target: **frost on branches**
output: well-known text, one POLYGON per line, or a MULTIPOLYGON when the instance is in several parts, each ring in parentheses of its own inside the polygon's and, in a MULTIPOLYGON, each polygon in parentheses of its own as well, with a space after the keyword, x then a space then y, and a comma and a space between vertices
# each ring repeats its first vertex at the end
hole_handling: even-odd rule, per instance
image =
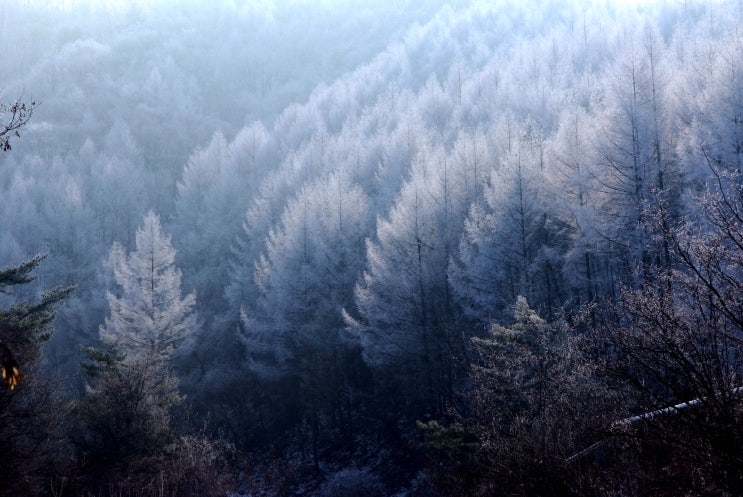
POLYGON ((197 318, 194 310, 195 300, 194 293, 181 297, 181 272, 175 267, 175 249, 171 246, 170 237, 162 235, 159 217, 151 211, 144 217, 144 224, 136 231, 136 249, 129 255, 118 241, 112 247, 108 261, 113 268, 115 280, 121 290, 116 294, 109 292, 107 296, 111 314, 100 328, 100 335, 105 344, 115 347, 132 360, 144 355, 167 359, 176 347, 189 337, 197 327, 197 318))

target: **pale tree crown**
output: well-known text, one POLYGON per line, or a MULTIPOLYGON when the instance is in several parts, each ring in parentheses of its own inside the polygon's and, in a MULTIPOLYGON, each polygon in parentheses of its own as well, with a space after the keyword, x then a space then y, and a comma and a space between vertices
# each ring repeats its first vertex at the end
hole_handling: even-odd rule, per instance
POLYGON ((100 328, 101 339, 107 344, 114 346, 124 352, 130 361, 145 357, 166 359, 170 357, 176 347, 189 338, 197 328, 197 317, 194 309, 195 297, 192 293, 181 297, 181 273, 175 265, 175 250, 171 245, 169 236, 163 235, 159 217, 151 211, 145 215, 143 225, 136 231, 136 249, 128 255, 121 243, 115 242, 110 252, 109 260, 119 292, 107 292, 110 314, 100 328))

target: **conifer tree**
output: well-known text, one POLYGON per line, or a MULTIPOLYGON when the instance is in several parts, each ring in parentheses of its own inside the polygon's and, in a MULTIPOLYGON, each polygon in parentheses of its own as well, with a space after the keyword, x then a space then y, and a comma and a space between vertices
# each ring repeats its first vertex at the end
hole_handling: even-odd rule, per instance
POLYGON ((146 357, 161 359, 169 358, 175 347, 191 336, 197 326, 196 316, 192 309, 195 304, 195 296, 191 294, 181 297, 181 274, 175 265, 175 252, 168 237, 162 234, 159 217, 151 211, 145 215, 143 226, 136 232, 136 250, 128 255, 118 242, 112 247, 109 260, 113 267, 115 279, 122 292, 118 295, 109 292, 107 299, 112 312, 100 329, 101 339, 108 345, 115 347, 131 359, 146 357))
MULTIPOLYGON (((47 471, 54 466, 56 450, 62 445, 58 429, 65 411, 52 383, 45 379, 38 370, 42 346, 52 335, 51 325, 58 305, 71 293, 74 287, 59 287, 43 293, 37 302, 20 301, 0 308, 0 353, 2 357, 3 377, 8 386, 0 389, 0 444, 3 448, 3 460, 0 466, 0 495, 13 492, 26 492, 32 484, 48 477, 47 471)), ((4 297, 12 295, 14 287, 32 282, 35 277, 31 274, 42 262, 47 255, 37 255, 28 261, 0 270, 0 292, 4 297)))
POLYGON ((497 468, 485 475, 485 479, 497 483, 504 491, 532 495, 567 495, 564 480, 572 469, 565 462, 582 447, 580 441, 604 423, 606 392, 603 385, 596 381, 595 368, 581 351, 585 343, 566 326, 545 321, 529 305, 523 296, 516 299, 513 324, 509 327, 493 324, 486 337, 472 339, 474 351, 473 378, 474 391, 472 417, 468 420, 479 439, 476 455, 483 467, 497 468), (509 489, 514 484, 519 490, 509 489), (584 402, 589 397, 593 403, 584 402))
POLYGON ((197 328, 197 318, 192 309, 195 303, 194 295, 181 296, 181 274, 174 265, 175 253, 168 237, 162 234, 159 217, 151 211, 145 216, 143 226, 136 232, 136 249, 129 255, 118 242, 112 248, 109 261, 113 267, 115 280, 121 290, 119 295, 107 294, 111 313, 100 328, 103 347, 85 349, 89 362, 82 367, 90 380, 88 395, 78 403, 79 431, 75 440, 91 465, 87 470, 101 478, 101 482, 112 481, 124 475, 133 477, 135 487, 137 476, 146 479, 151 472, 158 470, 158 464, 167 461, 167 445, 175 442, 171 411, 183 400, 178 392, 178 380, 168 362, 176 347, 184 342, 197 328))

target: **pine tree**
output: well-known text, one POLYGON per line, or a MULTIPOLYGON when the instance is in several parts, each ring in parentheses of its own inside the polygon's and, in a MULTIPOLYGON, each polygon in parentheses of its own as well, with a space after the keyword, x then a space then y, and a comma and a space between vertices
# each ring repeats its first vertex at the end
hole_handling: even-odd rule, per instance
MULTIPOLYGON (((51 325, 58 305, 71 293, 73 287, 59 287, 43 293, 37 302, 17 302, 0 309, 0 351, 2 355, 3 377, 10 387, 0 388, 0 444, 3 448, 3 460, 0 466, 0 495, 22 492, 27 492, 34 482, 45 480, 56 459, 55 452, 62 440, 57 429, 63 420, 65 411, 53 383, 45 379, 38 370, 42 346, 52 335, 51 325)), ((0 295, 9 296, 13 294, 13 287, 30 283, 35 279, 31 273, 45 260, 46 255, 39 255, 18 265, 0 270, 0 295)))
POLYGON ((476 360, 473 366, 473 407, 469 423, 480 438, 475 452, 480 465, 494 469, 486 473, 485 479, 498 484, 507 493, 534 495, 568 495, 564 482, 571 469, 566 464, 567 458, 581 447, 580 440, 603 423, 606 391, 595 379, 595 368, 582 352, 583 340, 572 334, 566 326, 545 321, 531 308, 523 296, 516 299, 513 324, 509 327, 493 324, 486 337, 472 339, 476 360), (519 490, 508 488, 514 484, 519 490))

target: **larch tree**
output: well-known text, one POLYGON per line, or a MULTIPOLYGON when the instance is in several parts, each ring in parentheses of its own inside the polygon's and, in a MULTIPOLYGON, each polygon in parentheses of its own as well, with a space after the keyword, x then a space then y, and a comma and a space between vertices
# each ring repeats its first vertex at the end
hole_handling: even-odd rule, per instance
POLYGON ((561 192, 556 205, 556 214, 568 227, 569 248, 566 254, 565 265, 567 276, 567 284, 580 295, 581 300, 591 302, 602 293, 602 284, 606 286, 605 266, 605 256, 598 250, 602 240, 596 232, 596 218, 595 193, 597 186, 593 171, 593 163, 591 135, 588 131, 594 124, 590 115, 583 109, 576 105, 566 108, 561 117, 558 128, 548 143, 546 155, 554 174, 552 180, 555 188, 561 192))
POLYGON ((178 380, 169 364, 174 350, 193 335, 198 325, 193 294, 181 295, 181 273, 175 266, 175 252, 168 237, 162 234, 159 217, 151 211, 145 215, 143 224, 136 232, 136 249, 129 255, 120 243, 114 243, 109 258, 116 284, 121 288, 119 294, 107 293, 110 313, 99 330, 103 348, 86 348, 89 361, 82 366, 90 382, 87 395, 77 403, 77 413, 80 429, 74 436, 76 445, 87 458, 93 473, 109 479, 127 475, 141 475, 150 471, 149 464, 167 459, 166 446, 175 440, 171 418, 173 410, 181 400, 178 390, 178 380))
POLYGON ((344 324, 340 310, 352 303, 354 282, 362 269, 363 237, 372 222, 368 207, 369 201, 365 193, 342 173, 336 173, 309 184, 286 206, 280 222, 270 230, 263 253, 256 265, 255 280, 260 294, 252 306, 244 306, 239 335, 245 346, 247 368, 259 378, 263 385, 271 381, 275 387, 259 393, 270 400, 269 412, 263 418, 279 418, 276 413, 287 410, 302 418, 302 424, 308 428, 306 434, 314 462, 318 464, 318 447, 329 431, 342 430, 348 432, 350 425, 350 374, 342 369, 351 352, 344 337, 344 324), (289 396, 280 394, 281 385, 288 385, 298 393, 289 396))
POLYGON ((240 219, 246 205, 241 205, 240 198, 247 193, 247 186, 242 179, 248 173, 239 168, 231 156, 231 148, 222 133, 216 133, 208 145, 202 149, 195 150, 190 156, 177 187, 176 216, 173 227, 176 238, 179 242, 178 263, 184 270, 184 284, 198 291, 200 296, 199 307, 202 313, 209 311, 217 314, 225 307, 222 284, 228 277, 229 246, 240 231, 240 219))
POLYGON ((449 276, 456 299, 466 312, 484 326, 497 319, 506 308, 520 295, 526 296, 538 306, 553 309, 560 306, 563 288, 562 275, 562 256, 566 249, 566 225, 553 214, 550 204, 550 190, 547 185, 541 133, 529 121, 517 131, 498 167, 491 171, 490 181, 483 190, 483 202, 474 202, 466 220, 457 258, 449 264, 449 276))
POLYGON ((361 268, 363 259, 359 254, 363 247, 363 236, 371 223, 368 207, 369 201, 365 193, 341 174, 335 174, 308 185, 287 205, 280 222, 270 230, 262 255, 256 265, 255 279, 259 292, 250 321, 258 327, 247 326, 244 331, 254 334, 264 328, 264 339, 274 344, 272 348, 277 357, 276 367, 293 356, 288 349, 302 342, 330 344, 337 341, 337 337, 333 338, 344 325, 339 310, 352 301, 353 284, 361 268), (285 348, 288 355, 278 352, 285 348), (283 361, 277 358, 284 355, 283 361))
POLYGON ((175 251, 170 242, 170 237, 163 235, 159 217, 151 211, 145 215, 143 224, 136 232, 136 250, 128 255, 121 244, 115 242, 108 257, 113 267, 115 280, 121 291, 119 295, 109 292, 107 297, 111 312, 100 329, 100 336, 104 343, 115 347, 133 359, 145 356, 168 359, 177 346, 193 335, 197 328, 197 318, 193 309, 196 300, 194 294, 181 295, 181 274, 175 265, 175 251))
POLYGON ((688 43, 687 51, 691 52, 683 62, 694 69, 685 71, 676 79, 682 81, 677 90, 679 105, 683 110, 679 119, 682 124, 677 145, 677 152, 686 172, 701 184, 710 178, 712 172, 707 165, 712 165, 719 169, 739 172, 743 171, 743 54, 743 35, 737 30, 717 40, 708 40, 703 44, 688 43))
POLYGON ((443 148, 431 146, 422 150, 415 156, 410 179, 406 181, 388 216, 377 220, 376 238, 367 240, 366 255, 367 267, 355 289, 355 311, 345 312, 350 332, 360 341, 365 360, 373 367, 385 370, 385 376, 404 392, 404 401, 394 407, 398 409, 409 403, 416 404, 413 409, 430 413, 441 412, 451 399, 457 376, 457 362, 463 358, 463 342, 455 324, 455 312, 445 268, 456 247, 468 201, 462 172, 450 170, 452 164, 443 148))
MULTIPOLYGON (((665 204, 664 214, 673 215, 672 202, 679 193, 681 178, 676 172, 670 125, 672 121, 671 109, 667 106, 665 93, 664 46, 653 31, 646 29, 643 35, 632 33, 627 36, 627 51, 621 54, 616 64, 607 106, 601 118, 596 151, 598 157, 595 173, 600 185, 597 206, 603 216, 597 228, 615 264, 615 276, 625 281, 647 277, 649 267, 659 261, 669 261, 668 241, 654 235, 649 220, 665 204)), ((666 218, 660 221, 667 227, 671 220, 666 218)))

